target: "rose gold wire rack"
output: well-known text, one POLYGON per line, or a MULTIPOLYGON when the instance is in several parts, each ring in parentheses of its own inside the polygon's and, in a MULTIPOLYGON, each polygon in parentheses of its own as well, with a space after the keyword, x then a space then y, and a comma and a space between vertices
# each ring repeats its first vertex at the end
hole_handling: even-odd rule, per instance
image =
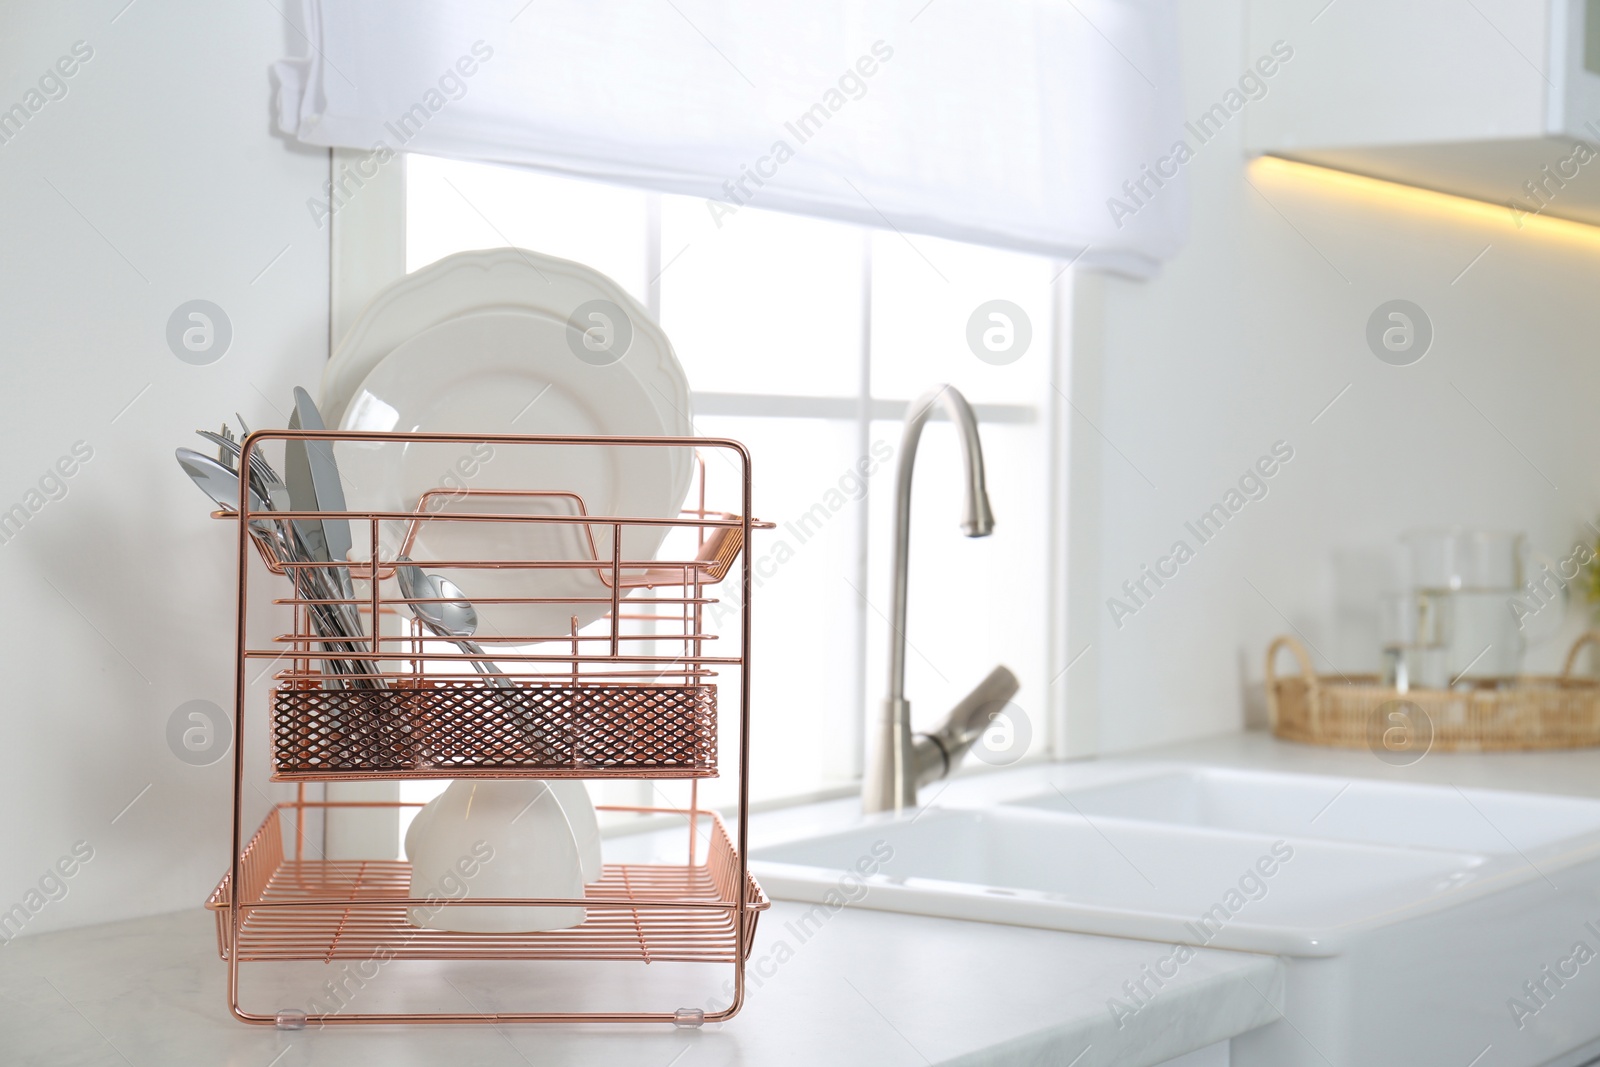
MULTIPOLYGON (((529 935, 460 933, 415 927, 406 920, 411 865, 401 860, 312 860, 284 850, 282 826, 286 816, 299 816, 305 807, 330 807, 328 801, 278 804, 246 847, 241 884, 246 898, 269 906, 247 914, 236 936, 230 921, 231 883, 226 877, 206 903, 217 914, 219 954, 228 960, 237 944, 240 961, 370 959, 403 947, 406 956, 419 959, 513 959, 731 963, 740 958, 733 909, 738 865, 731 837, 717 812, 700 810, 694 817, 710 824, 707 862, 697 865, 607 864, 599 880, 585 888, 588 918, 577 927, 529 935)), ((745 951, 764 900, 756 883, 746 876, 745 951)), ((668 808, 601 805, 601 811, 684 816, 684 811, 668 808)), ((496 903, 491 898, 470 898, 474 907, 496 903)), ((441 899, 433 907, 451 906, 441 899)))
MULTIPOLYGON (((772 526, 752 519, 750 456, 736 440, 701 438, 259 431, 245 439, 239 469, 268 441, 348 441, 362 447, 483 446, 551 450, 677 449, 694 455, 697 475, 690 505, 676 518, 592 514, 580 494, 545 488, 437 488, 421 494, 413 511, 250 511, 217 514, 239 523, 232 865, 206 904, 217 915, 219 952, 228 964, 229 1009, 244 1022, 285 1026, 369 1023, 658 1022, 691 1025, 733 1017, 744 1003, 744 966, 766 898, 747 867, 751 531, 772 526), (307 816, 348 808, 406 809, 411 803, 307 800, 308 782, 467 777, 689 780, 689 807, 599 806, 598 810, 683 820, 688 838, 684 863, 608 864, 580 899, 410 897, 410 864, 398 859, 336 860, 307 856, 307 816), (350 959, 435 960, 586 961, 704 963, 732 968, 730 1003, 718 1012, 672 1006, 655 1010, 442 1012, 251 1011, 241 1003, 241 965, 350 959), (474 544, 471 532, 517 523, 515 542, 547 545, 533 534, 551 526, 574 528, 580 550, 551 558, 515 558, 489 551, 411 561, 428 572, 474 575, 473 605, 572 605, 566 632, 478 635, 501 678, 486 680, 481 659, 423 631, 412 608, 451 600, 402 596, 396 574, 428 523, 451 523, 450 546, 474 544), (587 918, 574 928, 536 933, 458 933, 413 926, 407 909, 457 906, 468 901, 475 907, 584 907, 587 918), (295 800, 276 804, 247 840, 244 746, 255 678, 270 671, 272 682, 266 701, 273 780, 296 784, 295 800), (718 677, 736 674, 737 820, 731 833, 716 811, 700 807, 698 780, 718 776, 718 677), (347 561, 290 561, 251 528, 313 519, 350 521, 355 547, 347 561), (528 570, 563 573, 559 596, 506 595, 482 576, 528 570), (708 507, 707 453, 726 461, 738 510, 708 507), (626 556, 627 530, 666 527, 661 550, 649 559, 626 556), (290 628, 260 638, 250 625, 252 602, 265 599, 290 628), (725 583, 734 587, 735 625, 712 627, 707 617, 725 583), (328 642, 329 612, 360 621, 361 633, 328 642), (561 500, 564 512, 521 505, 561 500)), ((505 526, 484 543, 506 546, 505 526)))

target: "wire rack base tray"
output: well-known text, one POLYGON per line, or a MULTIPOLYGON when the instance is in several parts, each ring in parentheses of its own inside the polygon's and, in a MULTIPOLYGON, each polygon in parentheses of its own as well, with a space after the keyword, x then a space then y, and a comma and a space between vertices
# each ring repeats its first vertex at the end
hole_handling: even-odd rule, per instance
MULTIPOLYGON (((407 921, 407 905, 424 906, 427 900, 400 902, 410 894, 411 864, 400 860, 311 860, 285 857, 281 812, 294 812, 298 805, 286 804, 271 812, 246 849, 243 866, 246 912, 239 927, 239 961, 322 961, 361 959, 488 959, 730 963, 737 960, 734 887, 738 866, 734 845, 717 813, 703 810, 694 814, 710 822, 710 844, 704 864, 606 864, 601 880, 586 887, 587 919, 580 925, 563 930, 531 933, 461 933, 415 927, 407 921)), ((217 913, 219 954, 227 960, 234 951, 229 876, 225 876, 205 905, 217 913)), ((754 878, 747 878, 745 904, 747 957, 758 915, 770 905, 754 878)), ((600 808, 650 814, 671 814, 671 809, 600 808)))

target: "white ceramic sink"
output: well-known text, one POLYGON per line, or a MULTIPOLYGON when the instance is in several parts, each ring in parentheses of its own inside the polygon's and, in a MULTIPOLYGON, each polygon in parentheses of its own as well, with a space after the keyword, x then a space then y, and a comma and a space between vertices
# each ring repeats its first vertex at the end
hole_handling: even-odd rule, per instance
MULTIPOLYGON (((1600 956, 1600 801, 1318 776, 1129 763, 1109 772, 1037 774, 908 816, 863 818, 847 828, 780 841, 752 851, 752 867, 770 894, 829 905, 844 899, 865 907, 1275 954, 1288 957, 1286 1022, 1234 1040, 1234 1063, 1246 1067, 1394 1065, 1463 1067, 1492 1046, 1481 1064, 1579 1064, 1600 1048, 1600 962, 1570 963, 1578 941, 1600 956), (1545 965, 1574 975, 1534 1000, 1522 983, 1542 979, 1545 965)), ((1171 949, 1152 945, 1152 962, 1170 958, 1171 949)), ((1122 1002, 1136 1008, 1140 991, 1129 991, 1122 1002)), ((1159 996, 1159 987, 1146 980, 1142 995, 1159 996)))
POLYGON ((1395 909, 1423 904, 1472 883, 1490 860, 1484 855, 1447 851, 1421 851, 1326 840, 1298 839, 1051 813, 1003 805, 981 810, 933 809, 914 820, 871 825, 754 851, 758 876, 769 892, 800 899, 822 899, 811 890, 836 886, 842 874, 886 842, 893 854, 868 881, 872 906, 928 914, 1135 937, 1201 943, 1246 950, 1307 955, 1333 955, 1347 929, 1384 921, 1395 909), (1240 907, 1229 907, 1228 892, 1237 891, 1240 907), (1220 904, 1225 911, 1202 919, 1220 904))
POLYGON ((1210 768, 1181 768, 1075 790, 1052 791, 1011 802, 1050 811, 1269 835, 1325 838, 1413 848, 1493 853, 1540 848, 1600 831, 1600 802, 1515 793, 1210 768))

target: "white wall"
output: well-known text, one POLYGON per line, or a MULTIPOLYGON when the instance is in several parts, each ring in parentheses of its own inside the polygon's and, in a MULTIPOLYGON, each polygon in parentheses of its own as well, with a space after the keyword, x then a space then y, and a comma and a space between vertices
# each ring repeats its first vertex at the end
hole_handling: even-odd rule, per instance
POLYGON ((231 760, 199 768, 179 761, 167 747, 166 722, 180 703, 201 698, 231 709, 233 546, 230 527, 207 518, 207 504, 174 464, 172 450, 239 411, 256 426, 280 426, 292 384, 315 384, 327 352, 328 241, 304 205, 328 174, 326 153, 294 150, 269 134, 269 62, 292 51, 299 39, 274 4, 219 4, 190 0, 59 4, 25 0, 7 6, 0 48, 0 108, 10 108, 79 40, 94 54, 67 82, 66 97, 48 102, 0 150, 0 196, 6 218, 0 258, 5 414, 0 469, 0 511, 19 501, 76 441, 86 442, 94 457, 0 551, 5 610, 0 615, 5 692, 0 704, 7 753, 0 781, 0 913, 20 902, 79 840, 95 855, 26 925, 29 932, 197 905, 226 867, 231 760), (232 322, 232 347, 214 365, 194 366, 176 359, 164 338, 168 317, 180 303, 199 298, 219 304, 232 322))
MULTIPOLYGON (((1383 554, 1408 527, 1452 523, 1524 529, 1548 552, 1569 549, 1600 511, 1600 362, 1593 357, 1600 326, 1600 239, 1556 240, 1514 226, 1278 180, 1248 168, 1243 150, 1249 105, 1187 165, 1194 192, 1189 246, 1152 282, 1081 278, 1074 303, 1074 401, 1099 431, 1075 419, 1073 442, 1069 656, 1090 645, 1093 652, 1068 675, 1071 733, 1076 752, 1121 750, 1237 728, 1249 707, 1260 715, 1262 658, 1269 638, 1296 625, 1321 651, 1319 669, 1374 670, 1378 653, 1353 619, 1339 626, 1334 560, 1383 554), (1248 505, 1135 615, 1113 624, 1105 601, 1186 533, 1182 525, 1210 506, 1279 439, 1291 443, 1295 458, 1270 481, 1270 496, 1248 505), (1437 335, 1428 356, 1408 368, 1385 365, 1366 347, 1364 325, 1378 304, 1396 297, 1415 301, 1430 315, 1437 335), (1350 390, 1319 419, 1317 414, 1348 384, 1350 390)), ((1239 1, 1182 4, 1187 110, 1192 117, 1221 99, 1248 63, 1239 1)), ((1340 20, 1367 18, 1370 4, 1337 4, 1311 22, 1327 0, 1307 0, 1285 34, 1302 49, 1331 26, 1347 39, 1364 39, 1340 20)), ((1269 92, 1300 74, 1292 59, 1267 83, 1269 92)), ((1550 668, 1558 655, 1553 645, 1530 657, 1530 666, 1550 668)), ((1587 609, 1575 608, 1566 629, 1575 634, 1587 609)))
MULTIPOLYGON (((293 150, 269 134, 269 62, 300 45, 273 5, 110 3, 10 5, 0 46, 0 108, 8 107, 80 39, 95 55, 0 151, 6 226, 0 257, 7 418, 0 464, 0 511, 18 501, 81 439, 94 456, 0 551, 7 758, 0 793, 9 826, 0 849, 0 913, 19 902, 78 840, 96 855, 26 926, 30 932, 194 905, 227 863, 228 762, 189 767, 167 749, 167 718, 189 699, 230 705, 233 543, 171 461, 171 448, 238 409, 255 425, 281 425, 290 386, 316 382, 327 347, 328 241, 304 206, 327 175, 326 155, 293 150), (163 330, 173 308, 195 297, 221 304, 235 329, 231 350, 212 366, 188 366, 168 351, 163 330)), ((1383 549, 1409 525, 1453 521, 1527 528, 1550 551, 1568 545, 1600 508, 1592 459, 1600 445, 1600 370, 1589 356, 1599 321, 1600 249, 1257 179, 1260 194, 1247 184, 1242 147, 1249 108, 1188 165, 1194 186, 1193 239, 1157 281, 1083 280, 1075 304, 1074 420, 1069 655, 1092 648, 1069 672, 1073 749, 1113 751, 1237 727, 1259 686, 1263 647, 1289 618, 1345 669, 1366 666, 1335 631, 1334 551, 1383 549), (1280 438, 1296 449, 1265 500, 1251 504, 1138 614, 1115 627, 1104 602, 1280 438), (1421 303, 1438 328, 1433 352, 1412 368, 1385 367, 1366 349, 1362 329, 1373 307, 1396 296, 1421 303), (1347 383, 1352 387, 1314 426, 1310 421, 1347 383)), ((1191 115, 1220 98, 1247 61, 1239 0, 1184 4, 1186 83, 1191 115)), ((1363 9, 1338 3, 1312 24, 1320 2, 1301 4, 1304 35, 1363 9)))

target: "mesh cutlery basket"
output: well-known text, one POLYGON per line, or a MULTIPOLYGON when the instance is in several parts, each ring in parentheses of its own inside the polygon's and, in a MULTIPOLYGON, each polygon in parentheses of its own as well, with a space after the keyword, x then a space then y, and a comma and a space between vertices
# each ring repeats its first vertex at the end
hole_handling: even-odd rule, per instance
POLYGON ((662 777, 704 777, 716 773, 716 685, 662 685, 522 686, 509 690, 466 684, 423 684, 379 690, 334 690, 286 687, 274 692, 272 719, 274 777, 279 780, 330 780, 376 776, 433 777, 493 777, 536 771, 541 777, 636 777, 645 772, 662 777))
POLYGON ((238 525, 238 563, 233 860, 206 906, 215 911, 232 1012, 244 1022, 295 1026, 356 1023, 646 1021, 693 1025, 732 1017, 743 1003, 743 966, 765 898, 747 870, 750 538, 751 487, 748 453, 737 442, 719 439, 316 432, 260 431, 245 440, 243 461, 272 441, 319 440, 398 449, 420 444, 561 451, 566 460, 643 447, 715 454, 718 474, 732 473, 727 511, 708 508, 707 463, 699 458, 691 505, 675 518, 607 514, 567 489, 444 487, 422 494, 414 511, 262 512, 217 513, 238 525), (523 933, 455 933, 410 926, 407 910, 431 903, 410 893, 410 867, 401 859, 326 860, 308 841, 308 819, 343 808, 405 808, 392 801, 317 800, 307 789, 320 782, 428 778, 638 779, 647 792, 651 779, 687 779, 688 805, 600 806, 686 824, 687 837, 673 862, 609 864, 580 899, 475 898, 474 907, 585 907, 585 922, 569 929, 523 933), (712 964, 728 969, 726 1008, 685 1007, 661 966, 616 984, 650 1003, 583 1010, 530 1005, 490 1010, 349 1010, 247 1009, 242 1002, 241 965, 337 960, 426 961, 443 959, 517 962, 535 989, 573 986, 557 969, 574 965, 712 964), (425 630, 413 614, 450 597, 405 596, 397 568, 410 565, 456 578, 470 602, 511 621, 571 615, 563 631, 487 629, 467 646, 425 630), (283 560, 250 526, 311 519, 350 521, 354 546, 349 561, 283 560), (732 832, 699 799, 698 780, 718 776, 719 715, 737 724, 737 821, 732 832), (278 800, 253 831, 245 822, 262 794, 245 782, 246 752, 265 718, 273 781, 293 785, 294 800, 278 800), (450 559, 417 551, 429 523, 450 523, 450 559), (330 646, 325 628, 333 617, 360 621, 361 632, 330 646), (324 580, 294 580, 298 568, 324 568, 324 580), (659 552, 629 556, 629 546, 660 541, 659 552))

